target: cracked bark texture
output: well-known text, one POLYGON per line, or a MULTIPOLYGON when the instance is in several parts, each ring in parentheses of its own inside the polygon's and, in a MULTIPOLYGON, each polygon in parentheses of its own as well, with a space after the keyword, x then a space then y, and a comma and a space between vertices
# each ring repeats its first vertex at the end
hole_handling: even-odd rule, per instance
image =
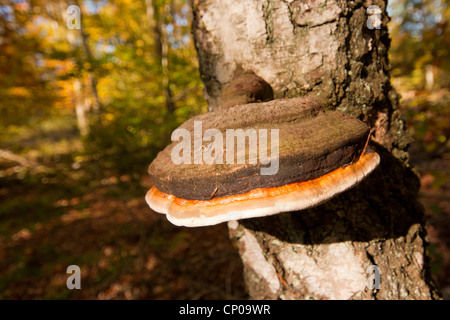
POLYGON ((370 145, 381 155, 381 164, 369 177, 358 186, 316 208, 261 218, 229 222, 229 235, 236 243, 244 263, 245 280, 251 299, 439 299, 429 276, 423 209, 417 199, 419 180, 408 164, 407 146, 411 141, 398 110, 398 95, 390 83, 387 53, 389 42, 385 1, 293 0, 192 0, 193 16, 193 30, 207 102, 211 111, 221 108, 222 91, 232 80, 237 70, 246 70, 259 76, 273 88, 274 98, 290 98, 310 94, 319 96, 332 109, 337 109, 363 121, 375 130, 370 145), (377 5, 383 11, 381 29, 368 29, 367 24, 369 5, 377 5), (372 277, 371 265, 376 265, 380 272, 380 286, 378 290, 369 288, 372 277))

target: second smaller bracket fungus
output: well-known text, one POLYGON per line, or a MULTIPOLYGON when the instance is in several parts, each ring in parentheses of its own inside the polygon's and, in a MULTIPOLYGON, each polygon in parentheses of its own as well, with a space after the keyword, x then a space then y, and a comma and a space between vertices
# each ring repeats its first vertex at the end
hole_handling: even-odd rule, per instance
POLYGON ((237 105, 258 102, 263 102, 273 100, 274 96, 272 87, 264 80, 251 71, 238 70, 236 74, 232 80, 222 91, 220 98, 222 108, 228 108, 237 105))
POLYGON ((271 215, 282 212, 306 209, 320 204, 356 185, 376 168, 380 160, 378 153, 365 152, 370 129, 362 122, 337 111, 327 110, 313 97, 274 100, 267 102, 239 105, 197 116, 183 123, 178 129, 183 130, 184 147, 181 153, 192 152, 183 156, 184 162, 174 161, 173 155, 180 156, 180 140, 176 139, 158 155, 148 169, 154 185, 146 195, 146 201, 153 210, 167 215, 168 220, 177 225, 193 227, 211 225, 227 221, 271 215), (208 155, 216 161, 207 161, 202 157, 208 155), (272 170, 267 174, 268 163, 272 170), (207 133, 215 133, 212 139, 207 133), (214 152, 210 153, 212 144, 214 152), (233 137, 228 139, 231 132, 233 137))

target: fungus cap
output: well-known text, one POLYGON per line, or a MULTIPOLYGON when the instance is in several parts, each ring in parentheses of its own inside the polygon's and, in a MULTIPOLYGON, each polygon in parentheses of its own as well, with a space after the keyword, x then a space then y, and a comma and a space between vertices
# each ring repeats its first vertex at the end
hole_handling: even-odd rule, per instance
POLYGON ((267 216, 283 212, 302 210, 316 206, 357 185, 378 166, 380 159, 378 153, 370 152, 362 155, 357 162, 335 170, 320 177, 312 180, 292 183, 283 186, 254 189, 246 193, 207 200, 186 200, 160 191, 155 187, 151 187, 146 196, 146 200, 149 206, 155 211, 166 215, 169 221, 178 226, 196 227, 213 225, 227 221, 267 216))
MULTIPOLYGON (((232 152, 234 156, 244 155, 246 163, 213 163, 197 162, 194 153, 188 157, 187 163, 173 163, 173 152, 180 141, 175 141, 158 154, 149 167, 149 173, 152 179, 153 186, 146 195, 146 201, 153 210, 165 214, 173 224, 187 226, 205 226, 233 220, 271 215, 282 212, 300 210, 315 206, 356 185, 376 168, 380 160, 375 152, 365 153, 370 131, 367 125, 360 121, 337 111, 327 110, 314 97, 272 100, 268 102, 238 105, 193 117, 178 127, 194 137, 213 129, 220 134, 213 141, 231 129, 242 130, 250 129, 263 130, 276 130, 279 134, 276 159, 278 166, 276 173, 263 176, 262 169, 267 164, 261 157, 261 152, 252 154, 257 160, 250 164, 250 135, 244 138, 241 148, 228 149, 228 142, 226 149, 221 150, 225 154, 232 152), (196 132, 195 123, 202 123, 201 128, 196 132)), ((187 150, 208 149, 212 144, 211 140, 201 141, 190 138, 187 150)), ((262 154, 274 156, 270 145, 274 142, 272 137, 266 146, 259 140, 253 144, 259 148, 268 148, 262 154)), ((214 149, 216 157, 218 150, 214 149)))
POLYGON ((180 198, 192 200, 209 200, 212 194, 214 198, 244 193, 253 189, 279 186, 299 181, 312 180, 358 159, 367 141, 370 128, 362 122, 337 111, 326 110, 317 100, 311 97, 273 100, 268 102, 239 105, 193 117, 181 125, 177 130, 184 131, 189 141, 188 146, 181 151, 180 145, 185 142, 185 138, 173 142, 160 152, 148 168, 154 186, 163 192, 180 198), (204 138, 196 140, 196 136, 204 137, 210 129, 222 136, 219 140, 221 147, 213 148, 210 140, 204 138), (206 154, 210 149, 216 159, 223 161, 207 164, 196 157, 196 152, 206 154), (269 156, 279 165, 275 174, 262 174, 271 164, 264 160, 261 154, 269 156), (227 147, 232 130, 236 135, 240 131, 240 137, 235 139, 237 146, 227 147), (177 163, 174 159, 174 154, 183 154, 188 153, 187 162, 177 163), (255 161, 250 164, 250 145, 256 146, 255 161), (233 159, 245 158, 245 163, 227 161, 230 153, 233 159), (277 157, 272 155, 272 147, 277 143, 277 157), (245 140, 245 146, 239 147, 239 140, 245 140), (266 144, 260 137, 266 132, 266 144), (272 140, 273 133, 278 133, 278 139, 272 140))

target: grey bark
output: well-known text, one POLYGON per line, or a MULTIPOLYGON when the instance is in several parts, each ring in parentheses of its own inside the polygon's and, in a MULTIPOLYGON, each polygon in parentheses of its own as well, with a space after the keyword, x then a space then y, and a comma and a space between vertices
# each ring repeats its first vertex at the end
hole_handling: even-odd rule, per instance
POLYGON ((365 122, 375 130, 370 144, 381 156, 381 164, 362 184, 316 208, 263 218, 229 222, 229 235, 236 242, 244 264, 245 280, 251 298, 258 299, 435 299, 439 297, 432 284, 428 270, 423 209, 417 199, 419 180, 408 164, 407 146, 411 142, 398 108, 398 95, 390 83, 387 53, 389 42, 385 1, 297 0, 193 0, 193 32, 205 87, 205 96, 212 111, 221 107, 221 91, 233 78, 235 70, 242 69, 252 71, 272 86, 275 98, 288 98, 310 94, 317 95, 327 101, 330 108, 340 110, 365 122), (377 5, 382 9, 380 29, 368 28, 367 7, 377 5), (376 265, 381 273, 379 289, 371 289, 372 265, 376 265))
POLYGON ((86 103, 86 98, 84 94, 84 85, 80 79, 75 79, 73 83, 73 88, 75 99, 75 111, 77 120, 77 124, 81 135, 83 136, 87 136, 89 132, 89 118, 88 116, 90 107, 88 103, 86 103))

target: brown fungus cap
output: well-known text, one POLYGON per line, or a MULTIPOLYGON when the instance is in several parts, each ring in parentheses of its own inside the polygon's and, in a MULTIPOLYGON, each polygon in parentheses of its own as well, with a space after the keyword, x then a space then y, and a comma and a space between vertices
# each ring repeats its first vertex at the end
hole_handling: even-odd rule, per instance
MULTIPOLYGON (((151 208, 158 212, 166 214, 169 220, 178 225, 193 226, 209 225, 231 220, 269 215, 285 211, 305 209, 317 205, 357 184, 379 164, 378 154, 370 153, 362 156, 369 134, 369 128, 362 122, 338 112, 324 109, 314 97, 272 100, 268 102, 239 105, 194 117, 182 124, 179 128, 187 130, 193 138, 195 123, 202 123, 201 134, 210 129, 219 130, 225 138, 228 129, 243 130, 253 129, 270 131, 276 129, 279 134, 277 159, 279 167, 275 174, 263 175, 261 169, 268 166, 258 157, 255 164, 249 164, 249 139, 246 139, 245 148, 232 149, 235 154, 245 152, 245 163, 221 164, 195 163, 193 151, 190 163, 175 164, 171 158, 172 150, 180 141, 175 141, 160 152, 150 166, 149 171, 154 187, 148 192, 146 199, 151 208)), ((270 138, 265 151, 268 156, 271 152, 271 143, 270 138)), ((202 141, 200 147, 207 148, 211 141, 202 141)), ((198 148, 191 139, 191 150, 198 148)), ((223 150, 225 155, 230 150, 223 150)))
MULTIPOLYGON (((273 100, 269 102, 239 105, 215 112, 210 112, 191 118, 178 128, 188 130, 190 137, 194 137, 194 122, 201 122, 203 135, 207 129, 219 129, 225 140, 228 129, 257 130, 266 129, 269 139, 271 130, 277 129, 279 133, 278 163, 279 167, 276 175, 261 175, 261 169, 270 165, 261 163, 258 153, 257 164, 249 165, 248 138, 244 149, 223 150, 223 155, 217 155, 224 160, 228 152, 245 153, 245 163, 224 164, 195 164, 194 155, 196 148, 191 138, 191 164, 174 164, 171 151, 180 143, 176 140, 160 152, 149 167, 149 172, 154 186, 163 192, 180 198, 192 200, 210 200, 212 193, 215 198, 244 193, 256 188, 275 187, 298 181, 305 181, 317 178, 323 175, 358 159, 367 140, 370 128, 362 122, 336 111, 326 111, 314 98, 296 98, 292 99, 273 100)), ((271 142, 268 138, 266 154, 271 154, 271 142)), ((205 141, 200 147, 206 150, 211 142, 205 141)), ((258 140, 258 151, 262 148, 258 140)), ((224 140, 223 147, 227 145, 224 140)))
POLYGON ((314 207, 355 186, 376 168, 380 161, 379 154, 371 152, 363 154, 357 162, 335 170, 323 176, 309 181, 297 182, 278 187, 274 187, 254 189, 244 194, 234 195, 208 200, 190 200, 182 199, 160 191, 155 187, 150 188, 146 196, 146 201, 153 210, 166 215, 168 220, 175 225, 191 227, 208 226, 228 221, 273 215, 279 213, 300 210, 314 207))

